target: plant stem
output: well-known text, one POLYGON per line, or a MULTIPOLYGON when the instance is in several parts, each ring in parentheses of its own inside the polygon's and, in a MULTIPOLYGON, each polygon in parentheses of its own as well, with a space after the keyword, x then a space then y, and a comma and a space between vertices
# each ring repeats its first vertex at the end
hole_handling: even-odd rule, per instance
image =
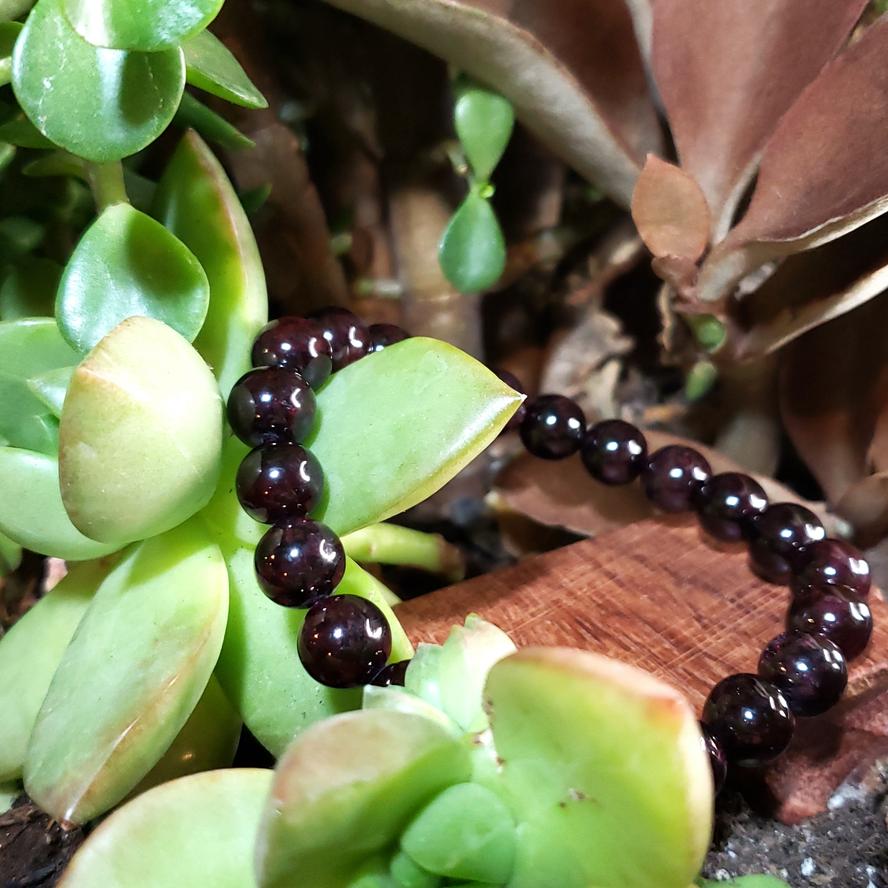
POLYGON ((465 565, 463 556, 458 548, 449 543, 440 534, 430 534, 392 524, 379 523, 354 532, 343 537, 342 541, 348 556, 359 562, 380 563, 414 567, 443 575, 453 582, 458 582, 465 577, 465 565))
POLYGON ((114 204, 129 202, 125 187, 123 169, 120 160, 106 163, 87 163, 87 170, 88 180, 99 212, 114 204))

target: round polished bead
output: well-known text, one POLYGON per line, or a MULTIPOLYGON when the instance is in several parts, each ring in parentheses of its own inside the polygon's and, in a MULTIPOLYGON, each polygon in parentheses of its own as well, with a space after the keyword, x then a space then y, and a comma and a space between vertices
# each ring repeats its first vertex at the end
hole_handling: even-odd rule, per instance
POLYGON ((842 540, 828 538, 808 544, 799 554, 799 563, 791 579, 791 588, 797 593, 807 590, 814 590, 826 594, 832 594, 841 586, 841 595, 859 599, 867 598, 871 586, 871 574, 869 564, 857 548, 842 540))
POLYGON ((404 686, 406 677, 407 668, 411 661, 409 660, 404 660, 387 665, 375 676, 371 683, 378 686, 404 686))
POLYGON ((695 498, 695 503, 701 525, 706 532, 717 539, 728 542, 736 542, 749 534, 751 518, 764 511, 768 504, 767 498, 761 486, 752 477, 741 473, 729 472, 714 475, 700 489, 695 498))
POLYGON ((556 460, 568 457, 579 449, 585 429, 585 417, 582 410, 569 398, 559 395, 541 395, 529 402, 520 426, 520 436, 525 447, 533 455, 545 459, 556 460))
POLYGON ((713 688, 704 706, 702 721, 718 740, 729 762, 739 765, 750 766, 761 765, 775 758, 785 750, 792 738, 794 727, 794 717, 785 698, 776 686, 751 674, 735 674, 724 679, 713 688))
MULTIPOLYGON (((494 373, 508 386, 519 393, 526 395, 526 391, 516 376, 507 370, 501 369, 494 369, 494 373)), ((514 431, 519 428, 527 412, 527 403, 525 400, 518 408, 509 420, 503 430, 503 433, 514 431)))
POLYGON ((642 483, 648 499, 661 510, 670 513, 685 511, 692 508, 694 496, 698 493, 703 484, 711 478, 711 467, 706 458, 695 449, 680 445, 669 445, 656 450, 649 458, 642 472, 642 483))
POLYGON ((244 458, 238 470, 236 478, 236 492, 241 505, 252 518, 263 523, 276 523, 288 517, 306 515, 319 503, 325 481, 320 464, 312 454, 300 445, 286 443, 282 444, 271 444, 255 449, 244 458))
POLYGON ((331 594, 342 578, 345 568, 345 555, 341 542, 328 526, 306 518, 294 518, 282 524, 271 527, 261 539, 256 549, 254 563, 260 586, 268 597, 280 605, 288 607, 308 607, 313 601, 331 594))
POLYGON ((333 370, 337 371, 350 364, 367 354, 370 347, 370 335, 366 326, 351 312, 343 308, 329 307, 311 315, 311 319, 317 322, 321 329, 323 337, 328 341, 331 347, 333 370))
POLYGON ((787 622, 787 629, 824 637, 835 643, 848 661, 852 660, 863 652, 869 642, 873 626, 871 610, 866 602, 853 600, 837 595, 825 595, 815 591, 810 593, 797 596, 790 607, 787 622))
POLYGON ((233 387, 229 396, 227 408, 228 419, 234 433, 243 441, 253 447, 271 443, 302 440, 311 430, 315 418, 316 404, 313 392, 299 374, 292 370, 266 367, 252 370, 240 378, 233 387))
POLYGON ((837 645, 826 637, 796 632, 782 633, 770 641, 760 656, 758 671, 759 676, 774 685, 782 692, 794 714, 798 716, 813 716, 823 713, 836 704, 841 697, 847 684, 847 668, 845 658, 837 645))
POLYGON ((811 510, 794 503, 785 502, 770 505, 762 512, 751 519, 750 530, 749 561, 754 572, 767 581, 782 584, 788 583, 793 569, 801 564, 802 548, 825 538, 825 532, 822 522, 811 510))
POLYGON ((368 351, 372 353, 380 351, 389 346, 409 338, 409 334, 399 326, 393 324, 382 323, 378 324, 374 324, 369 327, 369 346, 368 351))
POLYGON ((323 332, 317 323, 305 318, 288 316, 273 321, 264 327, 255 340, 252 352, 253 367, 270 366, 296 370, 313 389, 317 389, 329 376, 332 370, 332 354, 330 344, 323 336, 323 332))
POLYGON ((712 772, 714 788, 716 795, 720 792, 724 785, 727 775, 728 764, 725 754, 716 738, 707 726, 701 723, 702 739, 704 749, 708 755, 712 772))
POLYGON ((606 485, 622 485, 635 480, 643 469, 647 459, 647 446, 643 433, 633 425, 620 419, 613 419, 600 422, 590 428, 583 439, 581 455, 584 464, 593 478, 606 485))
POLYGON ((308 610, 297 641, 297 649, 301 662, 310 676, 322 684, 337 688, 352 688, 368 684, 376 678, 384 667, 391 652, 392 642, 391 630, 382 611, 372 602, 354 595, 336 595, 317 602, 308 610))

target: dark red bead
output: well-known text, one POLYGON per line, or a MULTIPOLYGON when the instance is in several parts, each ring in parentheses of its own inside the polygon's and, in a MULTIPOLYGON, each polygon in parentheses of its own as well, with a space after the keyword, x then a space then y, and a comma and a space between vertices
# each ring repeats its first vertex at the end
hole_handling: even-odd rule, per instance
POLYGON ((863 652, 869 642, 873 626, 871 610, 866 602, 850 600, 838 595, 824 595, 815 591, 810 594, 797 597, 790 608, 787 620, 787 629, 824 637, 834 642, 842 652, 847 660, 852 660, 863 652))
POLYGON ((228 419, 234 433, 243 441, 254 448, 265 444, 290 441, 298 442, 308 435, 314 422, 316 407, 315 397, 311 389, 297 372, 281 368, 261 368, 248 371, 233 387, 229 396, 227 408, 228 419))
POLYGON ((310 676, 322 684, 337 688, 351 688, 369 684, 380 674, 391 652, 392 642, 391 630, 383 612, 372 602, 354 595, 336 595, 317 602, 308 610, 298 638, 297 647, 300 660, 310 676))
POLYGON ((329 307, 311 315, 311 319, 318 323, 324 337, 331 346, 333 370, 337 371, 350 364, 367 354, 370 347, 370 334, 366 326, 351 312, 343 308, 329 307))
MULTIPOLYGON (((521 394, 526 394, 525 390, 516 376, 510 372, 503 369, 494 369, 494 373, 508 386, 521 394)), ((509 420, 503 430, 503 433, 514 431, 519 428, 527 412, 527 403, 525 400, 518 408, 509 420)))
POLYGON ((736 542, 749 535, 751 518, 765 510, 768 500, 761 486, 752 477, 741 473, 730 472, 713 475, 700 489, 694 500, 701 525, 705 531, 717 539, 728 542, 736 542))
POLYGON ((636 479, 647 462, 647 449, 646 440, 640 430, 630 423, 617 419, 612 419, 600 422, 591 427, 585 435, 582 445, 581 456, 584 464, 593 478, 606 485, 623 485, 636 479))
POLYGON ((585 417, 582 410, 569 398, 559 395, 541 395, 526 403, 527 409, 520 426, 520 436, 525 447, 533 455, 541 458, 553 460, 567 458, 579 449, 585 429, 585 417))
POLYGON ((841 540, 830 538, 808 544, 799 554, 799 563, 791 579, 791 586, 794 592, 798 593, 804 590, 814 590, 826 594, 834 592, 837 587, 842 587, 841 594, 860 599, 867 598, 871 584, 870 566, 861 552, 851 544, 841 540))
POLYGON ((759 676, 774 685, 782 692, 794 714, 798 716, 815 716, 827 711, 839 701, 847 684, 847 668, 845 658, 837 645, 825 637, 795 632, 780 634, 770 641, 762 653, 759 661, 758 672, 759 676))
POLYGON ((288 607, 308 607, 313 601, 331 594, 342 579, 345 568, 345 555, 341 542, 328 526, 306 518, 294 518, 283 524, 271 527, 257 545, 254 562, 260 586, 268 597, 280 605, 288 607))
POLYGON ((693 499, 703 485, 711 476, 711 467, 706 458, 695 449, 680 445, 668 445, 657 450, 649 458, 642 472, 642 483, 648 499, 661 510, 670 513, 675 513, 688 510, 693 507, 693 499))
POLYGON ((370 683, 379 686, 404 686, 405 682, 407 668, 411 662, 409 659, 386 665, 370 683))
POLYGON ((751 674, 735 674, 724 679, 713 688, 704 706, 702 721, 719 742, 730 763, 746 766, 758 766, 774 759, 786 749, 792 738, 795 720, 787 701, 777 687, 751 674))
POLYGON ((380 323, 382 324, 374 324, 369 327, 369 346, 368 351, 372 353, 380 351, 389 346, 409 338, 409 334, 399 326, 392 324, 380 323))
POLYGON ((726 756, 719 742, 707 726, 701 723, 702 739, 704 749, 708 754, 713 777, 714 790, 717 795, 723 787, 727 776, 728 765, 726 756))
POLYGON ((323 336, 323 332, 317 323, 305 318, 288 316, 273 321, 264 327, 255 340, 252 352, 253 367, 272 366, 296 370, 313 389, 317 389, 329 376, 332 370, 332 354, 330 344, 323 336))
POLYGON ((769 505, 763 512, 752 517, 750 529, 749 561, 754 572, 767 581, 782 584, 788 583, 793 569, 799 566, 802 548, 825 538, 825 532, 822 522, 812 511, 798 504, 786 502, 769 505))
POLYGON ((236 481, 236 491, 242 507, 254 519, 263 523, 276 523, 288 517, 306 515, 318 504, 323 490, 324 480, 320 465, 314 456, 299 444, 271 444, 255 449, 244 458, 238 470, 236 481))

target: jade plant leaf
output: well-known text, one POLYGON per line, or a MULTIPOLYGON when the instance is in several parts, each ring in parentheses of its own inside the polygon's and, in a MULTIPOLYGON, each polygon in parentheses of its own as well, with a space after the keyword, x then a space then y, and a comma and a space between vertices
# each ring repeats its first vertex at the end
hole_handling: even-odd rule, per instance
POLYGON ((490 202, 474 188, 464 200, 451 219, 442 237, 439 247, 439 260, 441 268, 448 280, 459 292, 469 294, 481 292, 493 286, 501 276, 505 267, 506 251, 504 236, 490 202))
POLYGON ((22 792, 22 788, 18 782, 14 781, 0 783, 0 814, 4 813, 9 810, 14 802, 22 792))
POLYGON ((236 151, 255 147, 255 143, 219 114, 187 92, 183 94, 181 102, 174 119, 175 124, 184 129, 194 129, 206 140, 230 151, 236 151))
POLYGON ((302 888, 339 888, 357 875, 361 866, 381 852, 392 850, 401 832, 416 812, 448 785, 466 780, 470 773, 468 748, 437 723, 419 716, 383 710, 368 710, 343 714, 316 724, 296 738, 278 764, 257 840, 257 871, 260 888, 302 888))
POLYGON ((113 566, 113 559, 71 565, 69 572, 54 589, 41 599, 0 640, 0 668, 5 679, 0 685, 0 704, 5 715, 0 724, 0 782, 21 777, 29 738, 53 676, 72 637, 95 592, 113 566))
POLYGON ((64 11, 69 21, 83 39, 98 47, 149 52, 175 47, 179 42, 192 36, 207 26, 219 12, 224 0, 189 0, 173 2, 169 0, 63 0, 64 11))
MULTIPOLYGON (((136 153, 155 139, 171 121, 183 92, 185 79, 184 56, 178 47, 157 52, 145 53, 95 47, 83 40, 69 23, 62 9, 62 0, 40 0, 29 16, 14 49, 12 85, 21 107, 40 132, 54 143, 86 159, 101 162, 115 160, 136 153)), ((181 4, 165 4, 172 9, 181 4)))
POLYGON ((212 886, 216 888, 248 888, 255 885, 253 873, 253 852, 257 828, 272 776, 272 771, 259 769, 231 769, 190 775, 155 788, 139 796, 111 815, 92 833, 70 862, 59 884, 60 888, 156 888, 163 886, 212 886))
POLYGON ((89 606, 54 675, 31 736, 24 768, 24 782, 30 796, 46 811, 58 819, 82 823, 104 813, 127 795, 161 758, 192 713, 209 680, 221 646, 228 607, 228 584, 224 561, 216 544, 209 542, 200 522, 193 522, 136 546, 103 582, 89 606))
POLYGON ((20 18, 34 5, 34 0, 0 0, 0 20, 5 21, 9 21, 20 18))
POLYGON ((514 125, 514 111, 510 102, 501 95, 467 78, 463 78, 457 83, 454 116, 455 128, 475 178, 484 181, 488 179, 499 162, 508 144, 514 125))
POLYGON ((710 766, 692 709, 678 692, 640 670, 594 654, 559 648, 526 648, 494 665, 485 689, 497 755, 502 762, 500 775, 490 788, 505 787, 507 801, 518 823, 519 842, 509 888, 537 888, 542 884, 571 888, 650 888, 687 888, 699 871, 711 834, 713 794, 710 766))
POLYGON ((223 43, 208 30, 204 30, 184 43, 182 47, 185 57, 187 82, 191 85, 231 102, 249 108, 266 108, 268 104, 265 98, 252 82, 236 59, 223 43))
POLYGON ((55 369, 30 377, 26 382, 29 389, 49 410, 53 416, 57 418, 61 416, 65 397, 75 368, 73 366, 55 369))
POLYGON ((155 201, 154 213, 199 259, 207 275, 211 297, 209 309, 204 325, 194 344, 214 370, 223 393, 227 394, 233 384, 250 366, 250 350, 254 337, 267 321, 267 293, 262 265, 250 224, 235 192, 219 162, 196 133, 188 133, 181 141, 161 179, 155 201))
POLYGON ((144 317, 132 317, 115 327, 76 369, 68 390, 61 419, 59 471, 62 499, 74 525, 93 539, 121 543, 146 538, 178 525, 207 504, 216 486, 222 442, 222 406, 216 381, 198 353, 177 333, 159 321, 144 317))
POLYGON ((19 544, 0 532, 0 578, 17 569, 21 562, 22 556, 22 548, 19 544))
POLYGON ((24 547, 40 554, 76 561, 98 558, 120 548, 119 544, 99 542, 85 536, 73 525, 63 505, 59 485, 59 470, 57 457, 12 447, 0 447, 0 489, 4 490, 0 502, 0 531, 24 547))
POLYGON ((190 342, 198 335, 206 317, 210 295, 207 278, 198 260, 180 240, 155 220, 125 203, 109 206, 82 236, 66 266, 59 285, 55 312, 61 332, 74 348, 86 353, 122 321, 133 316, 149 317, 164 322, 190 342))
POLYGON ((60 264, 48 259, 28 257, 9 270, 0 286, 0 320, 10 321, 22 318, 43 316, 47 317, 53 314, 55 297, 62 271, 60 264))

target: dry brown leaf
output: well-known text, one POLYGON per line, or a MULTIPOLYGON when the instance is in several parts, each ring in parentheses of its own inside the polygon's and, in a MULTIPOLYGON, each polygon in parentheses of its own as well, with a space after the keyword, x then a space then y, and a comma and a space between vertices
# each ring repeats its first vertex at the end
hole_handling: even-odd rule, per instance
POLYGON ((645 153, 658 150, 661 138, 633 28, 633 21, 625 4, 608 0, 560 0, 556 3, 529 0, 328 0, 332 5, 365 18, 429 50, 502 92, 515 106, 519 119, 555 153, 626 207, 645 153))
POLYGON ((754 3, 743 0, 658 0, 654 5, 653 44, 653 71, 665 105, 682 166, 700 183, 716 219, 723 218, 725 227, 765 143, 781 116, 842 45, 866 5, 866 0, 760 0, 754 3))

